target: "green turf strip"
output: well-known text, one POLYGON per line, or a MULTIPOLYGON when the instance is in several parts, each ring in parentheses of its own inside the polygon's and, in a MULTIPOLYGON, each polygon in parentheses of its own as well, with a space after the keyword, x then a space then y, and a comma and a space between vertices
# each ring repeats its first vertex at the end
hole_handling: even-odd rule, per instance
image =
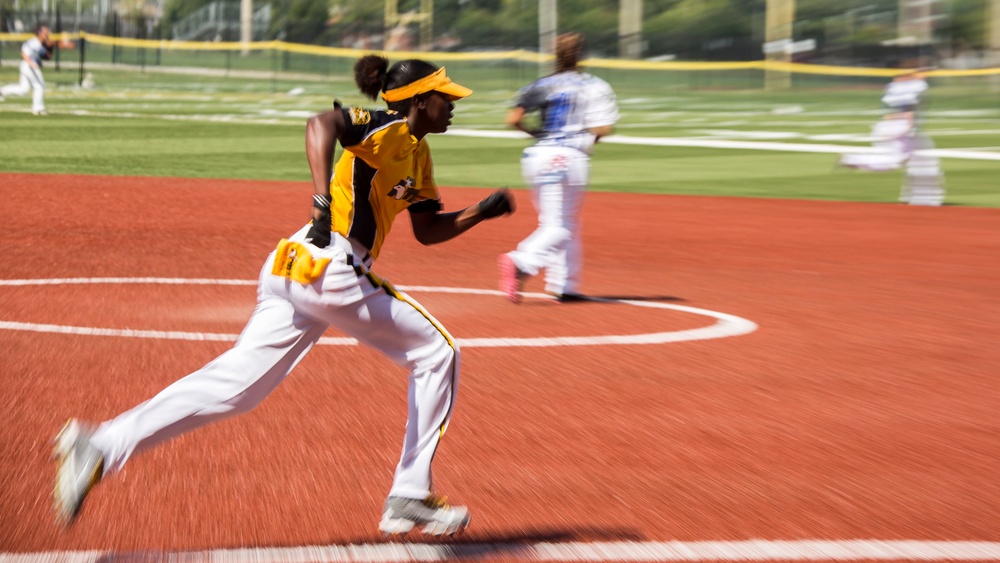
MULTIPOLYGON (((304 127, 307 116, 329 108, 335 96, 348 104, 368 104, 343 75, 258 79, 93 69, 94 89, 76 88, 76 72, 47 70, 49 117, 32 117, 29 97, 9 97, 0 107, 0 171, 20 172, 234 178, 309 181, 309 172, 304 153, 304 127)), ((866 82, 851 88, 805 90, 771 93, 760 90, 696 90, 675 85, 645 88, 630 75, 616 84, 623 116, 616 133, 636 137, 660 137, 867 146, 864 138, 879 115, 880 85, 866 82)), ((837 154, 710 148, 636 146, 605 143, 597 145, 592 165, 592 190, 676 194, 895 202, 903 172, 867 173, 835 168, 837 154)), ((932 85, 933 102, 924 122, 939 148, 1000 150, 1000 107, 986 82, 932 85)), ((529 139, 494 139, 436 135, 428 138, 434 152, 435 174, 440 185, 524 188, 518 159, 529 139)), ((453 128, 505 131, 503 119, 520 78, 514 72, 466 68, 477 93, 457 104, 453 128)), ((1000 207, 999 162, 946 158, 941 161, 946 178, 948 204, 1000 207)), ((17 81, 17 69, 5 62, 0 68, 0 84, 17 81)))

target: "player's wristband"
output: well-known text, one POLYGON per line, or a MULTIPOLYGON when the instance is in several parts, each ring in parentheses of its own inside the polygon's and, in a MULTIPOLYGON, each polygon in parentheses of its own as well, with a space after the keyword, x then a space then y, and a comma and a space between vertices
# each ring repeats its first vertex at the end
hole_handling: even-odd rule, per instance
POLYGON ((313 194, 313 207, 323 210, 329 210, 332 201, 330 195, 324 194, 313 194))

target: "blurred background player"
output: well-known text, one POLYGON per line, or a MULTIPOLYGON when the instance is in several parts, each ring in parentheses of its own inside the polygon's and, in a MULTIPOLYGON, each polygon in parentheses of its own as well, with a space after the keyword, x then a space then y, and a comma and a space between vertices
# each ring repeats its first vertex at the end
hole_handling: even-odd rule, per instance
MULTIPOLYGON (((234 347, 200 369, 165 388, 154 397, 113 419, 92 427, 72 419, 55 440, 58 463, 54 501, 59 518, 68 523, 76 517, 88 492, 108 473, 120 471, 133 454, 213 422, 252 410, 284 380, 331 324, 409 370, 408 417, 401 454, 378 528, 385 534, 404 534, 417 525, 427 534, 449 535, 464 529, 470 519, 467 508, 446 505, 434 493, 430 466, 453 411, 459 376, 459 348, 449 333, 419 304, 370 270, 397 215, 408 210, 414 236, 424 245, 437 244, 458 236, 482 221, 513 212, 513 199, 504 189, 462 210, 443 213, 425 135, 445 132, 450 125, 455 102, 473 92, 451 81, 444 69, 414 58, 393 64, 381 56, 367 55, 355 62, 355 80, 361 92, 373 100, 381 94, 389 110, 336 107, 307 120, 306 151, 314 187, 312 221, 288 239, 281 239, 260 272, 256 307, 234 347), (345 150, 334 169, 333 154, 337 140, 345 150)), ((336 370, 332 370, 331 385, 338 386, 336 370)))
POLYGON ((499 288, 510 301, 518 303, 523 281, 545 269, 545 290, 561 301, 585 299, 579 293, 582 252, 580 214, 590 174, 590 156, 596 143, 611 132, 619 117, 615 93, 609 84, 601 79, 578 70, 577 65, 583 54, 585 38, 575 32, 557 36, 555 72, 519 90, 514 107, 508 114, 506 123, 533 136, 537 142, 524 150, 521 160, 522 174, 531 191, 533 203, 538 213, 538 228, 512 251, 498 256, 499 288), (529 115, 537 111, 537 126, 529 115))
POLYGON ((848 167, 875 172, 896 170, 905 165, 905 172, 899 197, 900 201, 916 205, 941 205, 944 200, 944 180, 938 157, 927 153, 934 148, 933 140, 921 130, 919 110, 929 85, 922 70, 915 70, 898 76, 886 86, 882 99, 882 103, 887 112, 872 128, 873 146, 880 151, 866 154, 852 153, 841 155, 840 164, 848 167))
MULTIPOLYGON (((18 84, 10 84, 0 88, 0 100, 7 96, 23 96, 32 90, 32 114, 37 115, 47 115, 44 98, 45 90, 45 83, 42 71, 42 61, 49 59, 56 46, 55 42, 49 40, 50 30, 46 24, 40 22, 35 29, 35 36, 24 42, 21 49, 20 78, 18 84)), ((73 47, 72 42, 62 41, 58 44, 65 48, 73 47)))

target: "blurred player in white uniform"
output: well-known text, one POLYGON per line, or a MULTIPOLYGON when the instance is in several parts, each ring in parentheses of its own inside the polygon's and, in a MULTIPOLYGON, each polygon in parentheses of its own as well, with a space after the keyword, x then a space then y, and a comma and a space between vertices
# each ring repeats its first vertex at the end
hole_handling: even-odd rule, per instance
POLYGON ((35 36, 24 42, 21 49, 20 78, 19 83, 7 85, 0 88, 0 98, 7 96, 23 96, 32 90, 32 114, 37 115, 43 115, 47 114, 44 100, 45 88, 45 83, 42 71, 42 61, 49 58, 53 46, 49 41, 50 28, 44 24, 37 24, 35 31, 35 36))
POLYGON ((518 91, 515 107, 507 115, 507 124, 530 134, 538 140, 524 151, 521 160, 523 178, 531 190, 533 202, 538 212, 538 228, 513 251, 498 256, 499 281, 500 289, 510 301, 518 303, 523 281, 545 269, 545 290, 561 301, 584 299, 579 293, 582 252, 580 232, 580 213, 590 174, 590 158, 594 145, 604 136, 610 134, 619 117, 615 94, 610 85, 601 79, 578 70, 577 65, 583 53, 583 38, 580 34, 570 33, 557 36, 555 72, 532 83, 518 91), (534 111, 539 113, 537 126, 528 122, 534 111))
POLYGON ((875 172, 895 170, 905 166, 905 172, 899 200, 914 205, 942 205, 944 198, 944 180, 939 159, 927 152, 934 148, 932 139, 921 131, 918 110, 923 96, 929 87, 921 71, 915 71, 898 76, 886 86, 881 102, 888 112, 872 128, 873 145, 879 152, 843 154, 839 164, 853 168, 875 172))

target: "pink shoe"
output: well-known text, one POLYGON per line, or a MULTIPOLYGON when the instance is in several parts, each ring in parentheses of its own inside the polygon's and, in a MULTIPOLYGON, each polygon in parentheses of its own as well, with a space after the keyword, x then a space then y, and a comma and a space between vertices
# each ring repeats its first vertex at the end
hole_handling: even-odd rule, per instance
POLYGON ((523 275, 519 270, 511 258, 506 254, 500 254, 497 261, 499 273, 499 288, 506 298, 515 304, 520 302, 520 293, 523 275))

